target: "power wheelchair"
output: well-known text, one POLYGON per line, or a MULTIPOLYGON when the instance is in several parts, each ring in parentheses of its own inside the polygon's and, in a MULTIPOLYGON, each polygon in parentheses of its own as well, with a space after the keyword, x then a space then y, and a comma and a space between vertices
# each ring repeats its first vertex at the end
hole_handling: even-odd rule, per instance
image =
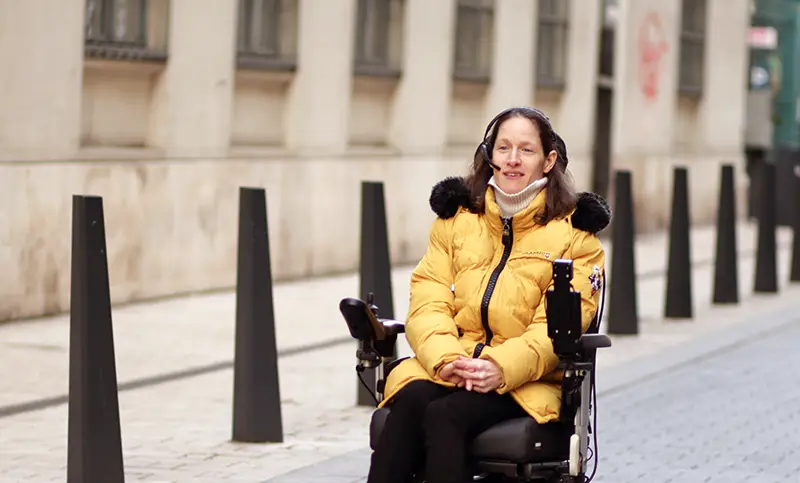
MULTIPOLYGON (((602 304, 586 333, 581 333, 581 294, 573 290, 570 282, 573 275, 572 261, 560 259, 553 262, 554 287, 545 293, 549 336, 560 361, 558 369, 563 371, 560 420, 541 425, 529 416, 497 423, 473 439, 470 452, 471 466, 476 469, 472 481, 508 482, 585 483, 591 481, 597 468, 597 439, 590 437, 593 427, 596 434, 596 414, 592 410, 592 395, 596 406, 595 377, 595 357, 597 349, 611 346, 611 341, 606 335, 598 333, 602 312, 602 304), (588 462, 595 459, 592 474, 587 476, 588 462), (590 455, 590 438, 595 442, 590 455), (589 423, 594 413, 594 424, 589 423)), ((404 322, 380 317, 372 300, 363 301, 355 298, 345 298, 340 303, 340 310, 348 326, 351 336, 359 341, 356 369, 363 384, 372 391, 361 376, 365 368, 375 369, 376 380, 374 393, 377 403, 383 397, 385 378, 404 358, 393 359, 397 336, 405 331, 404 322)), ((374 450, 391 407, 390 405, 373 412, 370 426, 370 448, 374 450)), ((424 475, 416 475, 416 481, 424 482, 424 475)), ((601 303, 605 297, 605 282, 601 303)))

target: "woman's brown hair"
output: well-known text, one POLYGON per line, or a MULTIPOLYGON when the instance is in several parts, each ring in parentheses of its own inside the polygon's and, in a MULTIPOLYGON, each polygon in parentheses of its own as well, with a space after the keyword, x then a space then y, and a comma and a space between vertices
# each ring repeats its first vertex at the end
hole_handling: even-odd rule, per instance
POLYGON ((558 158, 552 169, 544 175, 549 179, 545 188, 545 209, 535 216, 535 222, 543 225, 554 219, 565 217, 575 209, 577 196, 567 169, 568 158, 565 143, 555 131, 546 115, 537 109, 522 107, 514 107, 501 112, 488 125, 484 136, 484 140, 476 149, 470 173, 466 180, 469 189, 473 210, 478 213, 485 213, 485 194, 489 180, 495 172, 491 164, 491 156, 500 126, 507 120, 513 117, 520 117, 528 119, 536 125, 545 156, 555 150, 558 158))

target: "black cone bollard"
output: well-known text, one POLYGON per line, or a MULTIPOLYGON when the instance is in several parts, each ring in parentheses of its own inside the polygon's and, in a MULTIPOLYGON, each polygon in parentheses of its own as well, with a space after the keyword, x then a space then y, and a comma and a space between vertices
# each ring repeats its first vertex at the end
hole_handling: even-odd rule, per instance
POLYGON ((686 168, 676 166, 674 170, 672 210, 671 215, 665 311, 665 318, 692 318, 692 287, 690 247, 690 223, 688 189, 688 172, 686 168))
MULTIPOLYGON (((366 301, 373 295, 374 299, 373 303, 378 307, 380 318, 394 318, 394 313, 391 278, 391 267, 384 193, 384 186, 382 182, 362 182, 362 197, 360 260, 360 297, 366 301)), ((375 406, 375 401, 371 393, 363 385, 358 380, 357 401, 358 406, 375 406)), ((365 369, 361 376, 374 392, 375 369, 365 369)))
POLYGON ((258 188, 241 187, 239 199, 239 221, 237 267, 235 353, 234 370, 233 421, 233 440, 241 442, 282 442, 283 438, 272 284, 265 190, 258 188))
POLYGON ((716 245, 713 300, 713 304, 735 304, 739 302, 737 241, 736 224, 736 213, 734 185, 734 167, 730 165, 723 165, 721 169, 721 176, 716 233, 716 245))
POLYGON ((634 249, 635 235, 631 175, 630 171, 617 171, 615 181, 615 196, 614 209, 615 215, 612 230, 612 267, 609 299, 608 334, 638 334, 638 315, 636 293, 635 253, 634 249))
POLYGON ((776 233, 777 215, 776 182, 776 175, 775 164, 767 163, 762 166, 761 182, 762 186, 762 198, 759 211, 758 240, 754 291, 758 293, 778 293, 777 260, 776 233))
POLYGON ((792 263, 790 273, 790 282, 800 282, 800 164, 795 167, 795 176, 793 185, 794 197, 794 208, 793 213, 794 217, 793 224, 793 238, 792 263))
POLYGON ((75 195, 73 199, 70 326, 67 482, 72 483, 115 483, 124 481, 124 474, 111 308, 103 207, 102 197, 75 195))

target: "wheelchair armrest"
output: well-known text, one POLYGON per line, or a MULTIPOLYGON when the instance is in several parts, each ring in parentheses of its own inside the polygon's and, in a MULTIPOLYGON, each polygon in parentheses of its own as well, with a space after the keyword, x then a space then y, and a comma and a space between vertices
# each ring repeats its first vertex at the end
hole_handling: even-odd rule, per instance
POLYGON ((405 322, 399 320, 383 318, 378 318, 378 320, 384 329, 387 336, 395 336, 401 333, 405 333, 405 322))
POLYGON ((410 357, 406 356, 405 357, 401 357, 393 360, 392 361, 387 363, 384 367, 384 378, 388 377, 392 370, 402 362, 410 357))
POLYGON ((582 334, 578 341, 579 348, 584 351, 590 351, 602 348, 612 347, 612 343, 609 337, 604 334, 582 334))

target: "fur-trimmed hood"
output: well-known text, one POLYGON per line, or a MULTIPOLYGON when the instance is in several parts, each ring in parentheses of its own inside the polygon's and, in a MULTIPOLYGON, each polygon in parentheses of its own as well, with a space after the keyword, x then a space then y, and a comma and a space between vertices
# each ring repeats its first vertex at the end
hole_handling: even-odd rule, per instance
MULTIPOLYGON (((459 177, 448 177, 436 184, 432 189, 429 201, 431 208, 438 217, 444 219, 453 218, 460 207, 472 211, 472 203, 470 197, 470 191, 463 178, 459 177)), ((575 228, 594 234, 598 233, 607 227, 611 219, 611 210, 606 201, 600 196, 591 192, 582 192, 578 194, 576 209, 572 216, 572 223, 575 228)))

